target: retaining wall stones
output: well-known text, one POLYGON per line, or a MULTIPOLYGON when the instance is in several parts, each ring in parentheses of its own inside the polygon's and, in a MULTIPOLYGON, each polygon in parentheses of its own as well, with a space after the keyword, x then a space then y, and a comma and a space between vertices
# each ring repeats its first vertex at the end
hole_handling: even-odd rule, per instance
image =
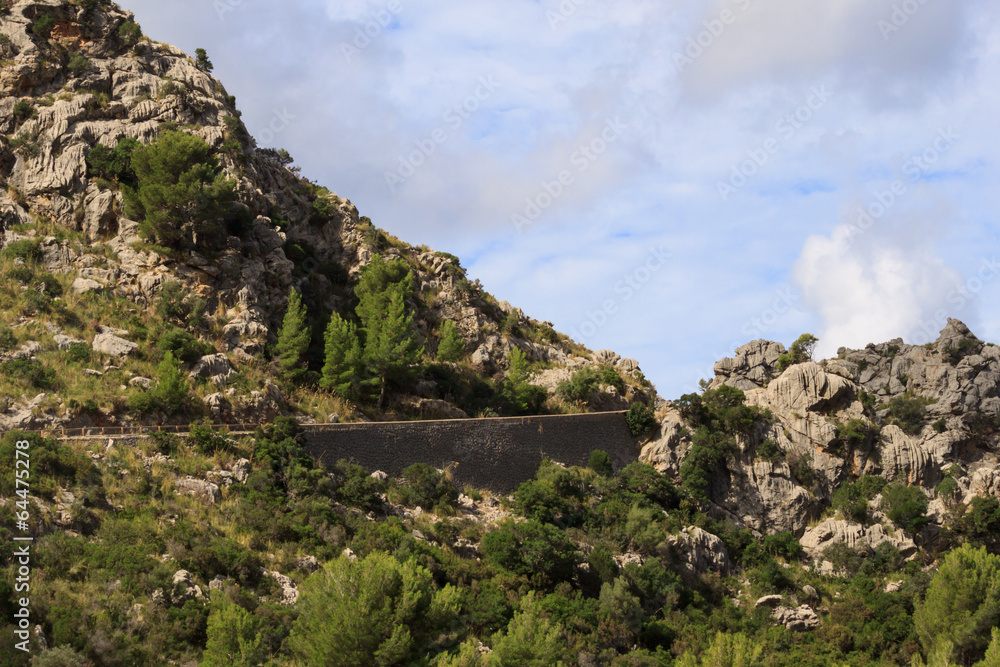
POLYGON ((544 456, 568 465, 586 465, 591 451, 600 448, 608 453, 616 470, 638 459, 640 447, 627 428, 624 412, 508 418, 325 425, 306 428, 306 451, 329 466, 341 459, 352 459, 369 470, 381 470, 392 476, 400 476, 404 468, 419 461, 440 468, 452 466, 456 482, 499 492, 511 492, 522 482, 533 477, 544 456))

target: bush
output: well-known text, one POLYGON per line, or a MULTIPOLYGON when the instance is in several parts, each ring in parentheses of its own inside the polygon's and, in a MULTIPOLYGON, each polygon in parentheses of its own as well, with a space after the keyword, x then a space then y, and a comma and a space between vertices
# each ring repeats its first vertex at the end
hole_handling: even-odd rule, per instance
POLYGON ((778 362, 778 369, 781 374, 790 366, 808 361, 812 358, 812 354, 818 339, 811 334, 806 333, 800 336, 792 345, 788 352, 779 355, 778 362))
POLYGON ((863 476, 855 482, 843 485, 834 492, 831 504, 834 509, 839 509, 846 519, 860 523, 866 523, 868 518, 868 502, 879 494, 886 485, 886 481, 880 477, 874 476, 863 476))
POLYGON ((20 258, 27 262, 39 260, 42 256, 40 241, 33 239, 19 239, 6 245, 0 253, 0 258, 13 259, 20 258))
POLYGON ((231 443, 225 430, 216 430, 211 421, 206 419, 200 422, 194 422, 190 426, 188 441, 195 450, 202 454, 211 455, 230 449, 231 443))
POLYGON ((481 543, 481 549, 486 560, 507 571, 527 579, 540 588, 550 588, 561 581, 569 581, 573 576, 576 559, 575 549, 564 533, 554 526, 531 520, 525 523, 518 523, 508 520, 484 536, 481 543))
POLYGON ((17 346, 18 340, 16 336, 12 330, 4 324, 0 323, 0 351, 8 351, 13 349, 17 346))
POLYGON ((66 360, 71 363, 86 364, 90 362, 92 358, 92 349, 84 343, 74 343, 67 348, 66 353, 66 360))
POLYGON ((140 26, 135 22, 130 20, 125 22, 119 27, 118 32, 119 38, 126 47, 134 47, 142 37, 142 31, 140 26))
POLYGON ((919 435, 926 412, 925 400, 907 395, 897 397, 891 400, 888 407, 893 422, 909 435, 919 435))
POLYGON ((334 466, 333 471, 337 481, 336 490, 336 497, 339 502, 346 506, 360 509, 366 512, 376 510, 383 505, 379 495, 384 489, 384 484, 376 480, 361 466, 342 459, 334 466))
POLYGON ((909 532, 914 533, 919 532, 928 522, 927 516, 928 502, 926 497, 920 487, 897 483, 887 487, 883 493, 883 499, 887 516, 895 523, 909 532))
POLYGON ((45 366, 40 362, 34 359, 16 359, 0 364, 0 369, 4 375, 15 381, 43 390, 53 390, 56 385, 56 374, 54 370, 45 366))
POLYGON ((13 108, 13 114, 17 126, 36 115, 35 107, 32 101, 26 97, 17 101, 13 108))
POLYGON ((18 431, 11 431, 4 434, 0 440, 0 460, 7 462, 0 470, 0 494, 6 497, 14 496, 17 489, 15 474, 16 444, 20 441, 26 441, 30 444, 27 450, 30 457, 31 471, 30 481, 32 494, 51 499, 59 492, 60 487, 69 488, 76 486, 101 487, 101 474, 92 461, 85 453, 79 453, 54 439, 45 438, 37 434, 18 431))
POLYGON ((608 453, 602 450, 593 450, 590 454, 588 462, 588 467, 598 474, 607 477, 612 476, 613 472, 612 462, 608 453))
POLYGON ((458 492, 449 480, 446 475, 423 463, 417 463, 407 467, 403 472, 403 483, 394 491, 399 503, 410 506, 420 506, 427 509, 431 509, 442 506, 447 507, 455 507, 458 497, 458 492))
POLYGON ((35 36, 47 40, 50 36, 52 30, 56 23, 55 19, 49 14, 44 14, 34 22, 31 29, 35 36))
POLYGON ((142 145, 138 141, 132 138, 121 138, 113 149, 107 147, 102 144, 98 144, 88 151, 85 159, 88 169, 88 176, 102 178, 134 189, 138 184, 136 175, 132 165, 133 152, 142 145))
POLYGON ((74 74, 80 75, 92 66, 92 62, 79 52, 73 52, 70 57, 67 65, 67 69, 74 74))
POLYGON ((589 400, 601 384, 612 386, 621 394, 625 394, 625 385, 624 381, 618 372, 610 368, 587 367, 576 372, 569 380, 561 382, 557 387, 556 393, 562 399, 574 402, 585 402, 589 400))
POLYGON ((629 429, 633 436, 638 437, 644 436, 651 432, 657 424, 654 411, 651 407, 642 403, 632 403, 629 409, 626 419, 629 429))
POLYGON ((157 345, 161 353, 172 353, 174 357, 188 363, 194 363, 204 356, 214 353, 215 349, 210 345, 197 339, 186 330, 175 327, 169 327, 163 332, 157 345))

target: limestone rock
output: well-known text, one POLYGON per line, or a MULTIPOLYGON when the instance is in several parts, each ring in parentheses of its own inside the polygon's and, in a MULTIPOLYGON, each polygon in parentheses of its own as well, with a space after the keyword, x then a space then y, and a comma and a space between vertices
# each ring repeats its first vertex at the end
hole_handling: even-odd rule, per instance
POLYGON ((75 345, 86 344, 83 340, 60 334, 56 334, 54 337, 54 341, 56 344, 58 349, 63 350, 67 349, 75 345))
POLYGON ((695 526, 686 528, 676 535, 667 537, 666 542, 674 551, 682 563, 689 569, 694 572, 702 573, 710 571, 726 575, 730 569, 730 559, 724 544, 721 539, 695 526))
POLYGON ((250 474, 251 467, 249 459, 241 458, 235 463, 233 465, 231 470, 236 481, 242 483, 246 482, 250 474))
POLYGON ((111 356, 126 356, 136 351, 139 346, 134 343, 121 338, 111 333, 102 333, 95 336, 92 346, 93 350, 99 353, 111 356))
POLYGON ((144 390, 149 390, 154 382, 149 378, 142 377, 137 375, 129 380, 128 385, 134 387, 138 387, 144 390))
POLYGON ((200 480, 190 476, 186 476, 176 481, 176 487, 177 493, 192 496, 208 504, 213 504, 217 503, 221 496, 219 486, 211 482, 200 480))
POLYGON ((610 350, 604 349, 593 353, 592 358, 596 363, 610 365, 608 366, 613 366, 622 358, 618 354, 610 350))
POLYGON ((777 607, 772 614, 772 618, 780 624, 785 626, 788 630, 797 631, 806 631, 815 629, 819 627, 821 623, 819 618, 813 609, 806 605, 802 605, 794 609, 782 606, 777 607))
POLYGON ((869 526, 834 519, 829 519, 807 530, 799 541, 808 556, 815 559, 820 558, 825 549, 835 544, 844 544, 853 549, 862 549, 873 550, 884 542, 888 542, 898 549, 904 557, 912 556, 916 551, 915 542, 900 531, 889 534, 881 524, 869 526))
POLYGON ((202 589, 194 583, 193 577, 191 573, 185 570, 178 570, 173 574, 171 594, 170 597, 172 602, 176 603, 191 599, 200 599, 204 597, 202 589))
POLYGON ((744 391, 765 386, 770 379, 776 374, 778 357, 787 350, 782 344, 764 340, 757 340, 736 349, 734 357, 721 360, 715 364, 714 369, 716 376, 709 387, 715 389, 724 383, 744 391))
POLYGON ((293 605, 297 602, 298 596, 298 591, 292 579, 278 572, 269 570, 262 568, 262 573, 266 576, 273 578, 278 584, 281 590, 277 601, 280 604, 289 605, 293 605))
POLYGON ((654 466, 659 472, 675 476, 679 474, 680 466, 691 447, 690 439, 678 410, 671 409, 661 423, 657 436, 642 448, 639 458, 640 461, 654 466))
POLYGON ((75 279, 71 286, 71 289, 78 294, 84 294, 102 289, 104 287, 100 282, 86 278, 80 277, 75 279))
POLYGON ((226 355, 221 353, 202 356, 194 365, 189 375, 192 379, 197 378, 208 378, 213 384, 220 385, 225 385, 228 381, 236 372, 226 355))

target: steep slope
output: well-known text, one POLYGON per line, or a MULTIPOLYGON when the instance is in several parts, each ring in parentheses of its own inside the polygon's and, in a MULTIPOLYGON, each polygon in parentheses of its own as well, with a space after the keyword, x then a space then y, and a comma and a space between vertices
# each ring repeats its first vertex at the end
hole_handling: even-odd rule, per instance
MULTIPOLYGON (((268 365, 292 288, 302 294, 309 313, 312 341, 307 362, 315 374, 322 365, 322 331, 331 312, 351 318, 357 301, 353 287, 373 256, 400 260, 413 272, 415 289, 407 300, 427 363, 433 364, 442 322, 454 321, 466 349, 460 366, 436 365, 397 387, 389 415, 461 416, 466 413, 494 414, 505 409, 497 396, 512 349, 549 370, 549 410, 590 409, 554 399, 557 382, 598 361, 589 351, 507 303, 495 300, 448 254, 406 244, 377 229, 352 203, 299 175, 286 151, 258 148, 241 123, 235 100, 209 72, 211 68, 173 47, 144 38, 131 15, 108 2, 37 0, 9 3, 0 19, 0 134, 0 177, 6 186, 0 196, 4 277, 10 284, 2 314, 17 338, 4 357, 58 369, 62 396, 35 394, 54 385, 43 381, 8 385, 0 423, 10 426, 114 424, 137 417, 121 397, 155 385, 155 361, 163 355, 157 345, 169 327, 185 329, 201 342, 203 355, 188 354, 184 364, 195 382, 193 392, 205 405, 191 405, 177 420, 208 413, 217 419, 264 420, 282 411, 325 421, 332 412, 343 418, 354 413, 344 402, 301 387, 289 387, 273 366, 268 365), (219 193, 218 201, 177 204, 173 229, 155 222, 156 214, 173 215, 169 205, 162 211, 144 209, 130 160, 135 146, 148 145, 177 130, 206 143, 207 161, 220 166, 218 179, 207 178, 201 187, 219 193), (65 363, 65 350, 82 342, 93 349, 75 365, 65 363), (99 380, 106 387, 68 391, 99 380)), ((655 396, 633 359, 618 366, 625 381, 593 395, 593 406, 618 409, 655 396)), ((173 418, 161 412, 144 416, 160 422, 173 418)))

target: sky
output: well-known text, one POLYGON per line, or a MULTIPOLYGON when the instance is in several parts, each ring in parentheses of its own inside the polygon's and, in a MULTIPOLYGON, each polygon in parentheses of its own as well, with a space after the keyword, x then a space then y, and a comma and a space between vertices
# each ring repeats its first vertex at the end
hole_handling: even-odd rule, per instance
POLYGON ((964 320, 981 339, 1000 342, 1000 202, 997 198, 1000 98, 1000 6, 990 0, 656 0, 281 0, 124 0, 148 35, 192 52, 203 46, 260 146, 288 149, 305 176, 349 199, 376 224, 408 242, 454 253, 489 292, 589 346, 635 358, 666 399, 697 390, 699 379, 712 377, 714 362, 757 337, 789 344, 805 331, 820 337, 816 358, 899 337, 914 345, 933 341, 950 316, 964 320))

